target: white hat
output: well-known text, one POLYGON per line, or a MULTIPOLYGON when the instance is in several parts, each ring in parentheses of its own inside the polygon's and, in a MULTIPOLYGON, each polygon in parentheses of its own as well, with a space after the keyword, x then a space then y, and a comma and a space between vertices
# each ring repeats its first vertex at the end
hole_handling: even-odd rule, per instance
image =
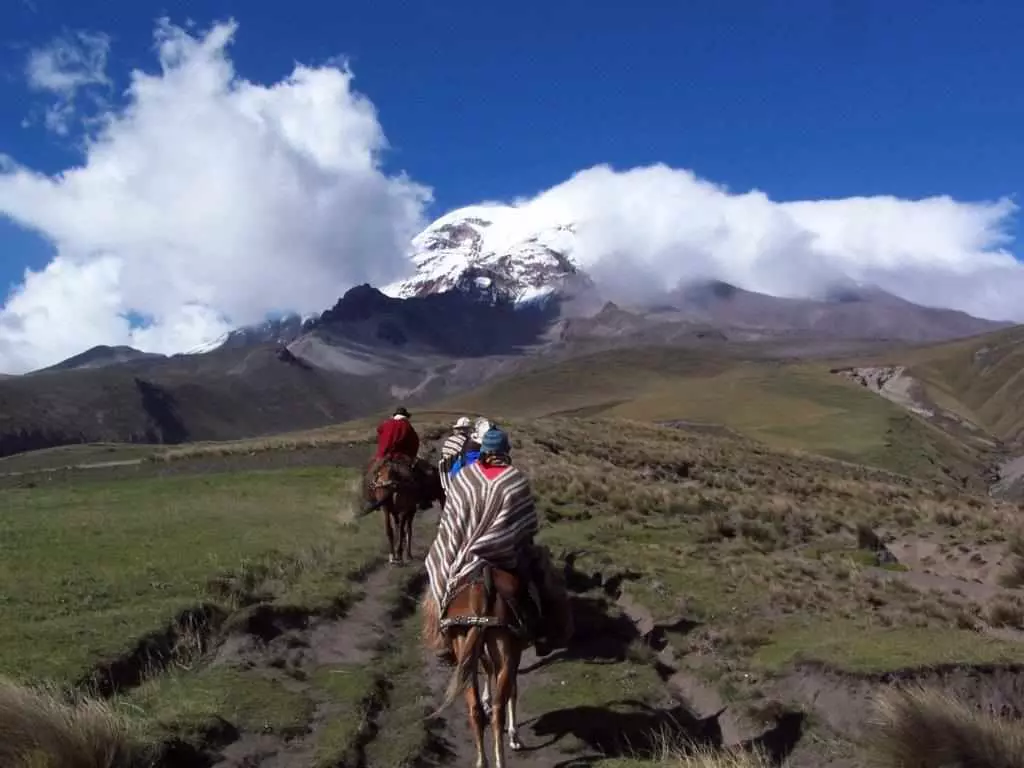
POLYGON ((468 428, 471 426, 471 422, 469 418, 465 416, 462 416, 454 423, 453 428, 456 429, 468 428))
POLYGON ((478 443, 482 443, 484 434, 491 429, 492 425, 488 419, 482 417, 477 419, 474 426, 474 430, 471 438, 478 443))

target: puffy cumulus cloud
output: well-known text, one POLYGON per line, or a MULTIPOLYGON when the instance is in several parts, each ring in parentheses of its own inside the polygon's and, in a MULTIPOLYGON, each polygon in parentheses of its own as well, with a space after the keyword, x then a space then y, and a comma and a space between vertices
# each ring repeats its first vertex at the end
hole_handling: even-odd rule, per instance
POLYGON ((84 31, 67 33, 55 39, 48 45, 30 52, 26 66, 26 77, 31 90, 47 92, 53 95, 55 101, 45 111, 45 124, 51 130, 62 135, 67 135, 75 114, 76 98, 81 90, 97 86, 109 87, 111 83, 106 73, 110 44, 110 38, 103 34, 84 31))
MULTIPOLYGON (((237 28, 234 22, 217 24, 197 37, 162 20, 155 31, 159 73, 132 72, 125 107, 103 113, 100 130, 86 141, 83 164, 50 177, 8 161, 0 164, 0 213, 48 238, 55 245, 55 259, 41 272, 28 272, 0 311, 0 371, 17 372, 56 362, 93 344, 130 344, 149 351, 177 353, 214 339, 231 327, 261 321, 271 311, 321 311, 354 283, 384 283, 405 271, 410 238, 420 229, 430 190, 402 176, 388 177, 378 163, 387 144, 372 103, 352 89, 352 74, 345 65, 297 66, 289 76, 267 87, 237 76, 226 50, 237 28)), ((40 77, 54 86, 76 83, 42 67, 40 77)))
POLYGON ((888 196, 779 203, 757 190, 737 194, 684 170, 656 165, 618 172, 607 166, 592 167, 535 197, 514 202, 517 230, 541 231, 564 223, 575 223, 574 259, 608 289, 629 300, 677 287, 678 283, 701 279, 724 280, 744 288, 780 296, 815 297, 837 283, 872 283, 894 294, 922 304, 960 309, 984 318, 1024 321, 1024 267, 1008 250, 1007 224, 1017 208, 1008 198, 987 202, 960 202, 944 196, 911 201, 888 196))

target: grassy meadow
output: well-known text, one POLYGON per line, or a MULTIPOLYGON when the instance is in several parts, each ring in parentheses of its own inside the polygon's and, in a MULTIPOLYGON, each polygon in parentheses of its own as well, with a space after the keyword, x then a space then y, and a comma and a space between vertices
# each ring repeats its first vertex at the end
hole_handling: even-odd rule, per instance
MULTIPOLYGON (((1016 505, 997 502, 941 470, 967 473, 978 458, 900 408, 812 365, 732 364, 683 357, 665 364, 640 349, 619 369, 601 355, 532 373, 414 414, 422 435, 433 439, 461 412, 497 414, 511 432, 515 460, 533 480, 544 541, 565 564, 577 614, 578 642, 524 677, 520 717, 524 741, 545 744, 527 765, 552 765, 582 754, 592 765, 762 765, 760 758, 717 752, 687 754, 679 747, 692 725, 683 703, 704 689, 724 700, 743 740, 766 729, 770 712, 801 710, 811 717, 794 757, 799 765, 866 765, 866 752, 846 724, 865 722, 864 702, 886 676, 942 685, 938 667, 974 668, 980 686, 1012 673, 1024 639, 1024 534, 1016 505), (720 424, 730 429, 656 425, 656 420, 720 424), (849 701, 815 695, 829 685, 850 691, 849 701)), ((16 682, 80 687, 117 659, 152 665, 88 710, 89 722, 133 746, 119 766, 168 765, 173 751, 206 766, 223 758, 310 766, 464 764, 461 708, 442 727, 425 718, 437 682, 419 650, 415 600, 424 585, 418 567, 381 568, 386 552, 380 517, 353 518, 348 496, 372 435, 372 419, 329 428, 244 441, 156 447, 78 446, 3 459, 0 474, 21 473, 0 494, 0 675, 16 682), (140 641, 174 626, 173 647, 159 659, 139 659, 140 641), (209 605, 217 620, 201 628, 175 625, 183 610, 209 605), (126 465, 57 473, 46 470, 114 460, 126 465)), ((0 732, 26 707, 24 689, 0 687, 0 732), (21 710, 3 704, 19 690, 21 710)), ((436 523, 429 515, 417 522, 415 553, 422 558, 436 523)))
POLYGON ((543 418, 554 415, 613 418, 649 422, 689 421, 724 426, 769 446, 784 450, 797 450, 843 459, 942 482, 957 482, 981 491, 987 455, 910 414, 906 410, 831 372, 837 361, 810 363, 738 360, 710 353, 700 356, 693 351, 662 348, 641 348, 597 353, 505 379, 445 400, 436 407, 454 411, 464 410, 514 417, 543 418))

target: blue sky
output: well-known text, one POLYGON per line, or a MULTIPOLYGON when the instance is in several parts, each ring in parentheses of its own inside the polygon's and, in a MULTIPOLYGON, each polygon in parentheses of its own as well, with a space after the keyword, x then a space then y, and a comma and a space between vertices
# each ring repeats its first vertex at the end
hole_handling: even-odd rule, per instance
POLYGON ((662 161, 739 189, 761 187, 780 200, 886 193, 912 197, 946 193, 963 198, 988 198, 1017 192, 1024 144, 1018 136, 1024 105, 1018 74, 1024 70, 1024 6, 1009 1, 881 0, 791 0, 771 2, 638 2, 630 4, 576 0, 495 4, 453 0, 442 2, 290 2, 205 0, 190 2, 11 0, 4 13, 3 89, 0 93, 0 148, 36 168, 55 170, 76 159, 42 132, 21 128, 29 97, 21 73, 27 46, 41 45, 64 28, 104 31, 112 37, 111 71, 120 86, 129 67, 152 68, 151 37, 154 18, 165 13, 177 24, 192 19, 202 25, 232 16, 242 25, 231 54, 244 77, 267 82, 281 78, 296 60, 314 65, 338 53, 351 57, 357 88, 372 98, 394 149, 389 162, 434 185, 439 207, 537 192, 592 164, 606 162, 626 166, 662 161))
MULTIPOLYGON (((966 202, 1016 197, 1021 182, 1024 50, 1019 43, 1024 7, 1013 2, 929 0, 778 0, 774 2, 636 2, 628 4, 579 0, 502 4, 449 0, 442 2, 288 2, 212 0, 152 3, 124 0, 84 3, 67 0, 7 0, 0 25, 0 152, 32 170, 49 175, 83 162, 75 130, 63 137, 46 130, 39 119, 46 95, 27 89, 26 56, 64 32, 82 30, 109 35, 107 102, 119 106, 132 68, 157 72, 152 30, 159 15, 180 26, 193 19, 200 30, 232 16, 240 25, 229 53, 240 77, 269 85, 287 76, 296 62, 318 67, 334 55, 348 56, 355 77, 354 88, 371 99, 391 147, 384 162, 387 172, 403 171, 434 190, 427 216, 477 201, 535 195, 598 163, 622 169, 656 163, 684 169, 739 193, 757 187, 777 201, 888 195, 911 199, 944 194, 966 202)), ((50 246, 0 217, 0 287, 20 283, 24 267, 42 268, 53 254, 50 246)), ((1015 235, 1019 229, 1016 215, 1001 224, 1015 235)))

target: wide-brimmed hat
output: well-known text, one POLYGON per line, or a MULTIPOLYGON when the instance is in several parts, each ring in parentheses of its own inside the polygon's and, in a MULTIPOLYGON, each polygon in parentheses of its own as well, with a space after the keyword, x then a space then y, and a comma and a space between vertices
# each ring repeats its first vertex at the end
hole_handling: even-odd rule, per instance
POLYGON ((472 423, 468 417, 462 416, 456 420, 453 426, 454 429, 468 429, 471 427, 472 423))

